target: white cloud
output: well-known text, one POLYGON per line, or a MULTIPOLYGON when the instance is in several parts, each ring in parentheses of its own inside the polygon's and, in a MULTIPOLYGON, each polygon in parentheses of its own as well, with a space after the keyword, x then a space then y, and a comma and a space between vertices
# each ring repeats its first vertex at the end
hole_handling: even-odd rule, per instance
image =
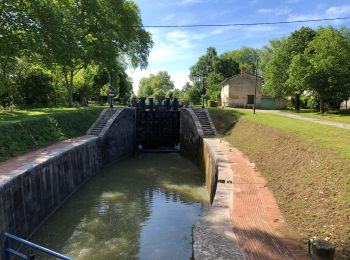
POLYGON ((188 5, 196 4, 206 2, 205 0, 182 0, 177 2, 179 3, 177 4, 185 6, 188 5))
POLYGON ((331 15, 333 17, 337 17, 341 15, 345 15, 350 14, 350 5, 346 5, 342 6, 333 6, 329 8, 326 10, 326 14, 331 15))
POLYGON ((289 4, 295 4, 301 1, 302 0, 287 0, 286 2, 289 4))
POLYGON ((264 15, 282 16, 288 14, 292 12, 293 11, 290 8, 286 7, 283 8, 272 8, 274 9, 268 8, 262 8, 258 10, 257 9, 257 13, 264 15))
MULTIPOLYGON (((324 7, 316 12, 315 12, 311 14, 297 14, 289 15, 288 20, 288 21, 309 20, 316 20, 326 18, 334 18, 339 17, 350 14, 350 5, 345 5, 341 6, 332 6, 326 9, 324 7)), ((315 23, 313 22, 307 23, 303 23, 303 25, 316 26, 334 24, 332 25, 340 24, 343 22, 339 20, 335 20, 333 21, 324 21, 315 23)))
POLYGON ((191 33, 193 32, 179 30, 175 30, 171 32, 170 32, 166 35, 166 39, 170 42, 168 43, 176 45, 179 47, 183 48, 187 48, 194 47, 194 42, 200 40, 204 39, 207 35, 205 34, 191 33))
MULTIPOLYGON (((152 74, 154 75, 158 73, 159 71, 164 70, 166 70, 164 68, 154 69, 141 70, 138 68, 134 70, 133 69, 129 69, 127 70, 127 74, 132 78, 133 82, 133 91, 134 91, 136 95, 138 90, 140 80, 144 77, 148 77, 152 74)), ((178 89, 182 89, 182 88, 185 84, 185 83, 190 81, 188 76, 190 72, 184 71, 174 71, 170 72, 168 71, 169 75, 171 76, 171 80, 173 81, 176 88, 178 89)))
POLYGON ((262 8, 257 11, 257 12, 261 14, 267 14, 272 12, 273 10, 274 9, 266 8, 262 8))

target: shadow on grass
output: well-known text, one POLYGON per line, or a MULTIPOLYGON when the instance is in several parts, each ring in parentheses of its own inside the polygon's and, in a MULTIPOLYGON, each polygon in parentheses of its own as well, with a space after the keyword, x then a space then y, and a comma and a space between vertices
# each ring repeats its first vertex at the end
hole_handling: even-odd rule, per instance
POLYGON ((209 108, 210 115, 215 126, 218 134, 220 135, 224 135, 229 134, 231 130, 232 130, 239 119, 244 113, 241 112, 237 110, 231 109, 213 108, 209 108))

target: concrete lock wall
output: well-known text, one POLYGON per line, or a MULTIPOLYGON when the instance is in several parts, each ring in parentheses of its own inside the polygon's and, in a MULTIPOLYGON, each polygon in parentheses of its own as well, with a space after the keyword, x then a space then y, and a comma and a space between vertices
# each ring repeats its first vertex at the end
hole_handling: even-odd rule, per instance
MULTIPOLYGON (((96 174, 101 169, 101 162, 98 151, 99 143, 99 138, 90 136, 83 140, 73 146, 65 147, 60 149, 50 156, 44 156, 33 162, 9 173, 11 178, 0 184, 0 234, 7 232, 17 235, 24 238, 28 237, 45 218, 56 208, 82 183, 87 179, 96 174)), ((0 249, 2 254, 3 240, 0 249)))
POLYGON ((107 165, 132 155, 134 154, 136 146, 136 109, 132 108, 125 108, 117 111, 117 112, 111 119, 104 129, 99 135, 101 139, 102 149, 102 159, 103 165, 107 165))
MULTIPOLYGON (((71 145, 67 145, 55 151, 47 156, 43 156, 35 161, 8 173, 9 178, 0 181, 0 234, 7 232, 11 233, 23 238, 26 238, 31 235, 42 221, 51 213, 70 195, 85 181, 99 172, 103 166, 134 154, 135 148, 135 109, 119 109, 98 136, 88 135, 71 145)), ((0 259, 2 259, 3 247, 4 243, 2 235, 0 241, 0 259)))
POLYGON ((216 156, 213 148, 204 136, 203 131, 200 124, 198 118, 194 114, 191 109, 182 109, 180 119, 180 139, 181 155, 189 159, 195 163, 202 171, 205 177, 205 182, 210 198, 212 204, 215 195, 217 180, 218 169, 216 156))

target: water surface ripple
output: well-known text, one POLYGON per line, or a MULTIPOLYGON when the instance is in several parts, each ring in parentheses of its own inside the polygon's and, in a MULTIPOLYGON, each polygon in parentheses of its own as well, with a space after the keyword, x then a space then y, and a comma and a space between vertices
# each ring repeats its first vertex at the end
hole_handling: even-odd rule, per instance
MULTIPOLYGON (((85 184, 61 207, 46 221, 34 235, 31 240, 39 244, 67 255, 76 259, 170 259, 189 259, 192 253, 191 238, 192 226, 198 219, 200 215, 208 206, 208 196, 205 189, 201 172, 193 163, 176 154, 141 154, 131 159, 120 162, 104 170, 85 184)), ((40 259, 48 259, 46 256, 40 259)))

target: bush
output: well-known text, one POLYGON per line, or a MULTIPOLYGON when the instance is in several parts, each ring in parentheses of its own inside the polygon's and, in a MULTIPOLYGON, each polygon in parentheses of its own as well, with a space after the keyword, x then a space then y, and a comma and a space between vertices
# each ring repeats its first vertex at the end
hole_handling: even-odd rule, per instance
POLYGON ((210 107, 218 107, 218 102, 216 101, 211 100, 207 100, 207 106, 210 107))
POLYGON ((68 111, 54 114, 47 116, 42 116, 31 119, 23 120, 18 122, 8 123, 0 125, 0 161, 40 148, 45 147, 55 142, 68 138, 85 134, 85 133, 97 118, 103 108, 93 108, 95 109, 90 109, 74 111, 68 111))

